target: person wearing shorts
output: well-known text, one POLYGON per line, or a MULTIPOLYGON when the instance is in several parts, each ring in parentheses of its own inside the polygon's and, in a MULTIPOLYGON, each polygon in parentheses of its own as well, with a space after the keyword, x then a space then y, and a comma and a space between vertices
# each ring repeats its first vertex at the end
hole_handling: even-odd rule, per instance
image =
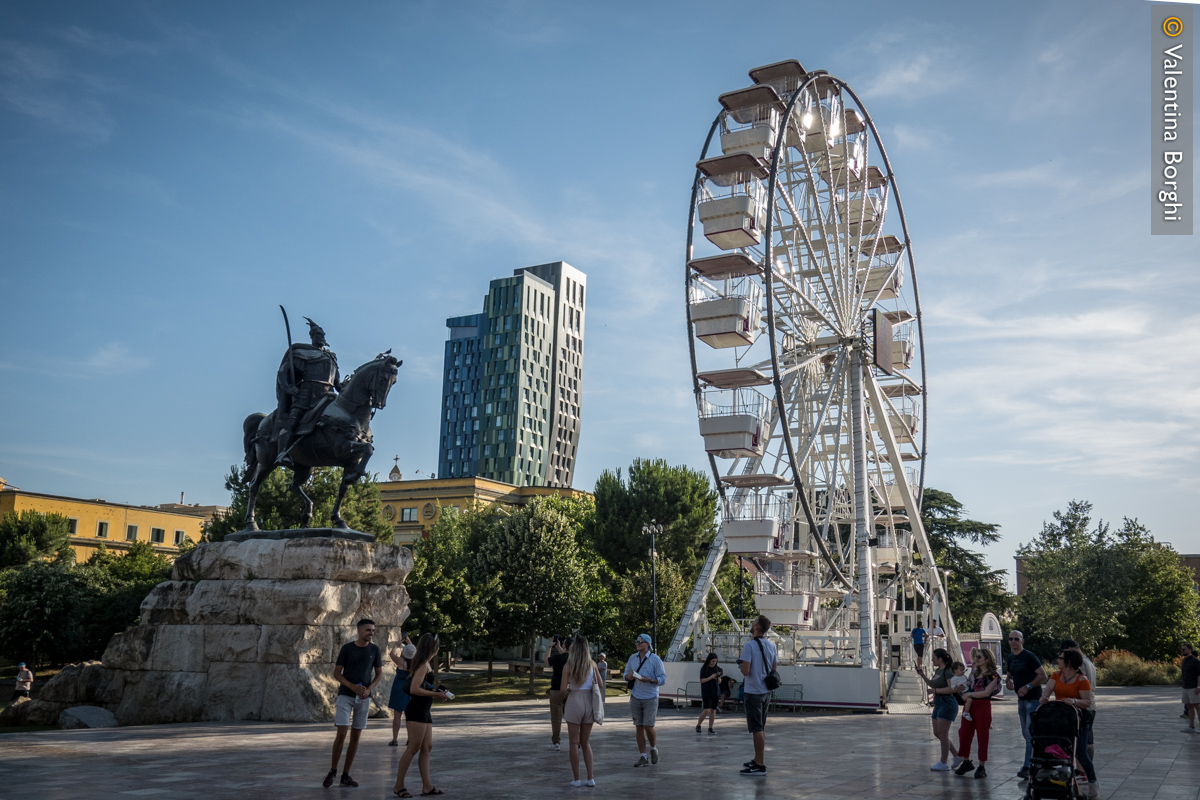
POLYGON ((402 715, 411 698, 402 688, 409 675, 409 663, 416 651, 416 647, 405 637, 403 647, 397 647, 390 652, 389 656, 397 668, 389 696, 388 707, 393 712, 392 725, 392 738, 389 742, 389 746, 398 746, 398 735, 402 720, 402 715))
POLYGON ((348 774, 355 758, 361 732, 366 726, 370 709, 371 693, 382 676, 382 660, 380 648, 372 642, 375 632, 373 620, 363 619, 357 623, 357 638, 343 646, 339 652, 334 671, 334 678, 339 685, 335 706, 335 724, 337 731, 333 747, 331 767, 323 782, 323 787, 330 788, 335 779, 343 745, 349 732, 349 743, 340 782, 342 786, 355 787, 359 784, 348 774))
POLYGON ((744 677, 743 688, 748 730, 752 734, 754 747, 754 758, 744 764, 740 775, 765 775, 765 726, 771 694, 765 683, 767 677, 777 666, 777 655, 774 643, 765 638, 771 626, 771 622, 765 615, 759 615, 751 625, 753 639, 744 644, 738 664, 744 677))
POLYGON ((931 771, 948 771, 960 765, 962 761, 954 744, 949 735, 950 728, 958 713, 958 703, 954 696, 954 690, 949 683, 953 676, 951 655, 943 649, 939 648, 933 650, 931 659, 934 670, 931 677, 927 677, 924 670, 918 670, 918 674, 934 696, 931 719, 934 736, 940 742, 940 759, 931 767, 931 771), (951 756, 955 757, 953 765, 947 760, 951 756))
POLYGON ((916 664, 918 669, 923 668, 923 656, 925 648, 925 640, 927 633, 919 621, 911 631, 912 644, 916 659, 916 664))
POLYGON ((702 709, 696 725, 696 734, 701 733, 704 720, 708 717, 708 731, 709 735, 715 735, 714 727, 716 712, 719 700, 719 682, 724 672, 718 667, 718 656, 714 653, 709 653, 700 669, 700 678, 702 709))
POLYGON ((648 634, 642 633, 636 639, 637 651, 628 659, 624 673, 625 681, 631 682, 629 703, 639 750, 639 757, 634 766, 639 767, 658 763, 659 757, 656 741, 655 722, 659 699, 659 687, 667 681, 661 658, 651 651, 652 641, 648 634))

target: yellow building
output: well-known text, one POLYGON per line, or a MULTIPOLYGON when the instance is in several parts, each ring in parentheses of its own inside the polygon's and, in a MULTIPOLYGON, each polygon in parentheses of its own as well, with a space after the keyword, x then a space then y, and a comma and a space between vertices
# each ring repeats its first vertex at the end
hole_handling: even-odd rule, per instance
POLYGON ((68 518, 71 532, 70 544, 75 551, 77 563, 84 563, 102 542, 109 551, 117 554, 128 549, 134 541, 150 542, 156 551, 170 558, 178 554, 178 547, 186 538, 199 543, 204 520, 203 513, 184 513, 153 508, 110 503, 100 499, 89 500, 41 494, 3 487, 0 491, 0 516, 12 512, 19 514, 26 510, 59 514, 68 518))
POLYGON ((532 498, 549 496, 584 497, 591 493, 568 488, 521 486, 475 477, 401 481, 399 471, 393 470, 389 481, 380 483, 380 490, 383 518, 393 526, 396 544, 410 543, 426 536, 429 528, 438 521, 443 509, 466 510, 474 503, 502 505, 512 507, 524 506, 532 498))

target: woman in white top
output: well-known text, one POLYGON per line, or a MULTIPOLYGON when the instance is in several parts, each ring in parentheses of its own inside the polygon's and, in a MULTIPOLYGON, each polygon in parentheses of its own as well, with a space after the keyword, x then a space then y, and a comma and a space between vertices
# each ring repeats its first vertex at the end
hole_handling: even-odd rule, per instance
POLYGON ((569 742, 569 754, 573 777, 572 786, 595 786, 592 750, 590 746, 590 737, 593 724, 603 721, 603 708, 597 709, 594 696, 597 685, 603 698, 604 683, 596 664, 591 658, 588 640, 582 634, 575 634, 563 676, 568 692, 563 718, 568 724, 569 742), (579 780, 579 756, 582 750, 587 776, 586 784, 579 780))

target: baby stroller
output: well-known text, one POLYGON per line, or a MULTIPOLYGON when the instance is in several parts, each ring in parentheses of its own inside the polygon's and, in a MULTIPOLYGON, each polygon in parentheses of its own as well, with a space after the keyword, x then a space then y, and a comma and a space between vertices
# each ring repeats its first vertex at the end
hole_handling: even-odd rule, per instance
POLYGON ((1048 702, 1032 715, 1029 724, 1033 750, 1032 754, 1030 776, 1025 796, 1026 800, 1075 800, 1080 797, 1075 778, 1075 751, 1079 730, 1079 714, 1076 708, 1064 702, 1048 702))

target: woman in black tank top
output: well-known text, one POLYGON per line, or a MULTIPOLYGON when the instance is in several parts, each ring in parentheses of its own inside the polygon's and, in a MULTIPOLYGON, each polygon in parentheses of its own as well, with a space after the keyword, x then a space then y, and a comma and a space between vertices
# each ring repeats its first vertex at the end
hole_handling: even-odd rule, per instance
POLYGON ((422 784, 422 795, 443 794, 441 790, 434 786, 431 780, 429 763, 432 746, 432 725, 431 706, 434 698, 448 699, 446 691, 437 691, 433 689, 431 662, 436 657, 439 647, 437 634, 424 633, 418 642, 416 651, 410 663, 409 685, 404 689, 411 698, 405 711, 408 736, 408 744, 399 764, 394 794, 402 798, 410 798, 414 795, 404 787, 405 777, 413 758, 417 758, 422 784))

